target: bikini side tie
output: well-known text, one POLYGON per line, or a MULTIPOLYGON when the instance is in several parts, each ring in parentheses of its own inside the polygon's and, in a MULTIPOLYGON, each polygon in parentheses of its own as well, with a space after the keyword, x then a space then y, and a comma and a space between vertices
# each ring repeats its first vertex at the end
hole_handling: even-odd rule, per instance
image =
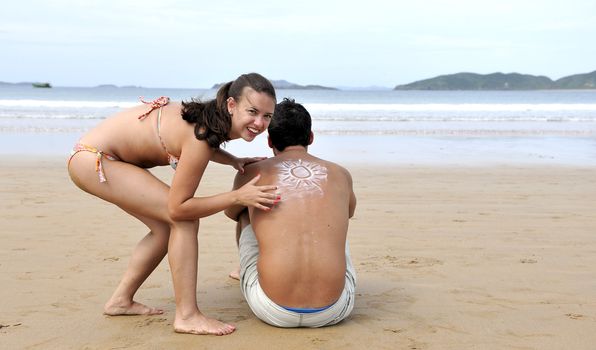
POLYGON ((102 156, 110 160, 118 160, 118 158, 114 156, 101 151, 94 147, 79 143, 77 143, 74 147, 69 158, 68 163, 69 165, 72 158, 75 154, 79 152, 84 151, 90 152, 96 154, 95 170, 98 174, 99 179, 100 183, 106 182, 107 180, 104 173, 102 163, 102 156))
POLYGON ((143 96, 138 97, 142 103, 150 106, 150 109, 145 113, 139 116, 138 119, 141 120, 145 119, 152 111, 158 108, 160 108, 168 104, 170 100, 168 96, 162 96, 152 101, 146 101, 143 96))

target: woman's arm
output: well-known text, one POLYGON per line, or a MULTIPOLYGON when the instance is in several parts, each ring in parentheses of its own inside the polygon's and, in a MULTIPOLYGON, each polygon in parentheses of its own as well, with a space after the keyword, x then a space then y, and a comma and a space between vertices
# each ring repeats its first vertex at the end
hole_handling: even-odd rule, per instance
POLYGON ((210 160, 215 162, 218 163, 226 165, 231 165, 235 164, 235 163, 238 158, 233 155, 230 153, 220 148, 216 148, 212 155, 210 160))
POLYGON ((197 140, 194 137, 183 144, 179 161, 169 193, 168 204, 169 215, 174 221, 194 220, 214 214, 236 204, 241 204, 247 206, 253 206, 265 210, 269 209, 266 205, 272 205, 276 197, 273 192, 277 186, 255 186, 258 177, 250 181, 243 187, 233 191, 206 197, 193 197, 196 191, 209 161, 213 157, 214 150, 210 148, 206 142, 197 140))
POLYGON ((233 167, 242 173, 244 172, 244 166, 262 160, 266 159, 268 157, 249 157, 239 158, 224 150, 218 147, 213 153, 210 160, 221 164, 234 166, 233 167))

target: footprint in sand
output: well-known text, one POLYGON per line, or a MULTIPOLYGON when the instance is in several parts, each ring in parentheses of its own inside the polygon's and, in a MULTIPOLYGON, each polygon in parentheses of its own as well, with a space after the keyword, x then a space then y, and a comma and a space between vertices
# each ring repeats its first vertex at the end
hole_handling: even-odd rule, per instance
POLYGON ((55 302, 51 304, 51 306, 57 309, 62 309, 74 312, 80 311, 80 307, 76 304, 75 303, 61 302, 55 302))
POLYGON ((249 319, 249 317, 245 315, 237 315, 233 318, 233 322, 239 322, 244 321, 248 319, 249 319))
POLYGON ((384 331, 394 333, 400 333, 404 331, 403 329, 395 328, 397 329, 391 328, 384 328, 384 331))
POLYGON ((324 343, 328 341, 327 339, 323 339, 316 337, 312 338, 310 338, 310 342, 315 345, 319 345, 324 343))
POLYGON ((408 337, 409 342, 410 340, 410 346, 409 344, 408 349, 413 350, 417 350, 425 348, 425 346, 426 344, 420 342, 415 339, 408 337))
POLYGON ((570 319, 577 320, 584 319, 585 317, 585 315, 572 313, 569 313, 564 315, 570 318, 570 319))
POLYGON ((382 259, 388 262, 394 267, 411 268, 416 268, 427 267, 439 264, 442 264, 442 261, 433 258, 421 257, 398 257, 387 255, 382 259))
POLYGON ((529 258, 524 258, 526 259, 520 259, 520 262, 524 264, 533 264, 538 262, 537 260, 529 258))
POLYGON ((6 328, 13 327, 21 326, 23 324, 21 323, 17 323, 13 324, 0 324, 0 329, 6 328))
POLYGON ((167 318, 158 318, 150 317, 152 318, 147 318, 138 322, 136 326, 139 327, 145 327, 150 325, 153 323, 157 322, 162 323, 167 321, 167 318))
POLYGON ((150 284, 146 284, 148 285, 144 286, 144 289, 153 289, 162 288, 162 285, 158 283, 152 283, 150 284))
POLYGON ((354 314, 350 315, 350 319, 353 321, 359 322, 362 321, 368 321, 372 319, 371 316, 370 316, 366 314, 352 313, 354 314))
POLYGON ((23 273, 25 274, 20 275, 15 278, 18 280, 33 280, 32 273, 33 272, 27 271, 23 273))
POLYGON ((387 255, 383 257, 374 256, 367 259, 369 261, 363 261, 358 264, 365 269, 363 270, 368 271, 376 269, 381 265, 388 263, 393 267, 404 268, 416 268, 427 267, 444 263, 437 259, 432 258, 420 257, 398 257, 387 255))

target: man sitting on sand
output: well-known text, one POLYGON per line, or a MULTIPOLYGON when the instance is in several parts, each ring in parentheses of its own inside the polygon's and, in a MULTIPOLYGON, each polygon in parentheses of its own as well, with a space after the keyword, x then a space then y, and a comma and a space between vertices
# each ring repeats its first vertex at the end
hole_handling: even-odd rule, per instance
POLYGON ((354 307, 355 272, 350 259, 346 239, 349 218, 353 216, 356 202, 350 173, 341 166, 315 157, 308 153, 308 146, 314 141, 311 129, 311 117, 305 108, 292 100, 286 99, 275 107, 274 116, 269 126, 269 146, 273 149, 274 157, 246 166, 243 174, 238 173, 233 184, 235 190, 260 174, 259 183, 277 184, 279 195, 275 204, 266 210, 234 206, 225 211, 227 216, 237 221, 237 238, 239 242, 241 290, 254 314, 266 323, 280 327, 319 327, 336 324, 348 316, 354 307))

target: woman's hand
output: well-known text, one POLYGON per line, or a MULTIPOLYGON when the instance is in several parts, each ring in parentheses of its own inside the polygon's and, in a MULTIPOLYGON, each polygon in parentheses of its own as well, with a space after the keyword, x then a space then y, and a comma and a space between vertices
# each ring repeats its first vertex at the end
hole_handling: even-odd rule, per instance
POLYGON ((241 158, 235 157, 234 162, 233 160, 232 166, 242 174, 244 173, 244 166, 253 163, 263 160, 267 159, 267 157, 247 157, 241 158))
POLYGON ((277 186, 267 185, 256 186, 255 183, 261 178, 260 174, 235 191, 236 193, 236 205, 250 206, 264 210, 270 210, 272 206, 278 203, 282 199, 279 195, 273 192, 277 189, 277 186))

